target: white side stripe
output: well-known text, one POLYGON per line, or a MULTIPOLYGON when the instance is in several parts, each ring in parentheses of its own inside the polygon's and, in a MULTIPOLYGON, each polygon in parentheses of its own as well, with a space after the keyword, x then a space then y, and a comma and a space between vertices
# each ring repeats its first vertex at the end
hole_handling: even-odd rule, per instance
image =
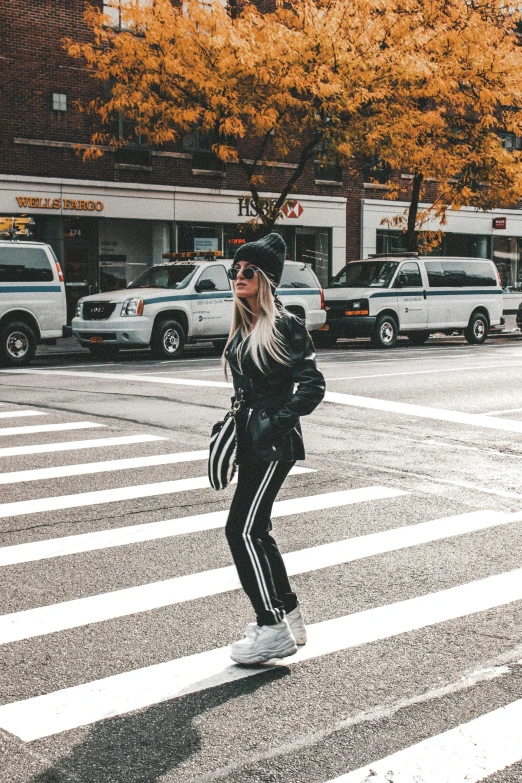
MULTIPOLYGON (((0 616, 0 645, 155 609, 233 590, 240 587, 235 567, 225 567, 70 601, 0 616)), ((286 554, 284 559, 289 575, 301 574, 424 543, 454 536, 506 523, 505 515, 495 512, 474 512, 462 515, 355 538, 343 540, 286 554)), ((266 611, 272 610, 269 599, 266 611)))
MULTIPOLYGON (((0 548, 0 566, 10 565, 137 543, 223 527, 228 515, 228 510, 219 511, 149 523, 134 525, 82 534, 21 544, 0 548)), ((274 504, 271 518, 282 517, 300 513, 401 496, 408 493, 397 489, 376 486, 347 490, 279 501, 274 504)))
POLYGON ((58 443, 38 444, 23 446, 0 448, 0 458, 7 457, 57 452, 63 451, 110 447, 135 444, 156 441, 167 440, 167 438, 151 435, 144 434, 142 435, 124 436, 109 438, 104 438, 75 441, 67 441, 58 443))
POLYGON ((203 387, 232 388, 232 384, 227 382, 199 380, 159 377, 153 375, 104 372, 77 371, 63 370, 40 370, 20 368, 18 369, 9 370, 10 374, 14 373, 29 374, 71 376, 81 380, 83 378, 93 378, 99 381, 105 378, 120 381, 180 385, 203 387))
POLYGON ((48 413, 42 411, 30 410, 15 410, 17 411, 4 412, 0 412, 0 419, 12 418, 28 416, 35 416, 48 415, 48 413))
POLYGON ((149 456, 80 464, 4 473, 0 473, 0 485, 31 481, 97 473, 164 465, 192 461, 203 460, 208 457, 208 450, 155 455, 149 456))
MULTIPOLYGON (((266 667, 245 667, 230 665, 229 646, 127 672, 47 694, 0 706, 0 727, 27 742, 140 709, 181 696, 252 676, 266 671, 266 667)), ((522 599, 522 568, 446 590, 372 609, 315 624, 308 627, 309 642, 290 658, 279 661, 273 665, 294 666, 300 662, 383 639, 493 608, 522 599)))
MULTIPOLYGON (((162 495, 198 489, 211 488, 207 476, 141 485, 136 485, 69 495, 44 498, 0 504, 0 517, 10 517, 33 513, 39 513, 108 503, 162 495)), ((291 472, 293 475, 310 472, 315 472, 310 469, 301 467, 294 467, 291 472)))
POLYGON ((327 402, 401 414, 411 417, 418 417, 468 425, 478 427, 511 432, 522 432, 522 421, 494 418, 481 414, 473 414, 398 402, 326 391, 324 400, 327 402))
POLYGON ((99 423, 84 421, 79 422, 42 425, 33 425, 17 427, 0 428, 0 436, 11 436, 49 432, 54 432, 81 429, 88 429, 92 428, 105 427, 106 425, 99 423))
POLYGON ((521 727, 522 723, 522 700, 518 700, 441 734, 427 739, 401 751, 330 781, 328 783, 386 783, 391 780, 397 783, 419 781, 423 783, 454 783, 459 780, 468 783, 476 783, 522 759, 521 727), (393 770, 393 779, 389 776, 393 770))

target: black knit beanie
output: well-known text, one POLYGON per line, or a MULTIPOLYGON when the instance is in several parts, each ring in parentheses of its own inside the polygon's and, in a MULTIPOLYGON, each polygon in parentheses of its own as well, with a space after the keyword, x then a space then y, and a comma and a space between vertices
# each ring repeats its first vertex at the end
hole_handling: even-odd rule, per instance
POLYGON ((236 252, 234 256, 234 263, 245 261, 254 264, 268 276, 273 283, 277 286, 281 279, 286 253, 286 246, 281 236, 277 233, 273 232, 259 240, 242 245, 236 252))

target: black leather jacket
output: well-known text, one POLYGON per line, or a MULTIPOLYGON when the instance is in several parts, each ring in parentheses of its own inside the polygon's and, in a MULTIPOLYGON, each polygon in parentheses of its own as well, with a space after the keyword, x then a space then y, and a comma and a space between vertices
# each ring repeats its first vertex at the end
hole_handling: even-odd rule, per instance
POLYGON ((237 462, 241 465, 259 461, 289 461, 305 459, 305 452, 299 417, 311 413, 323 399, 325 392, 325 379, 316 366, 314 346, 303 322, 295 317, 283 313, 278 318, 277 327, 284 339, 291 361, 290 365, 285 365, 269 359, 265 372, 261 372, 254 363, 248 350, 242 351, 240 363, 237 356, 242 337, 236 335, 225 352, 225 357, 231 369, 235 392, 234 401, 243 400, 237 416, 237 462))

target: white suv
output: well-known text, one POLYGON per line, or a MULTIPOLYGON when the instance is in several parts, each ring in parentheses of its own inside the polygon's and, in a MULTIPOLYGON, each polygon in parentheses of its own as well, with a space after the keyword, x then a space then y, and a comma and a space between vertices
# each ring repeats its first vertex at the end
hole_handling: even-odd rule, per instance
POLYGON ((0 363, 9 366, 23 366, 33 358, 38 342, 52 341, 67 334, 66 298, 62 272, 52 248, 45 243, 13 240, 0 240, 0 363))
MULTIPOLYGON (((221 348, 228 336, 231 324, 233 296, 227 271, 233 260, 201 260, 194 254, 182 254, 196 257, 153 265, 125 289, 88 296, 78 302, 77 312, 72 324, 73 333, 80 344, 87 347, 95 355, 109 355, 125 348, 150 346, 157 357, 175 358, 181 355, 185 344, 201 341, 212 341, 216 348, 221 348)), ((324 324, 326 317, 323 307, 322 289, 312 269, 304 263, 287 261, 285 265, 278 295, 287 309, 303 318, 309 331, 317 329, 324 324)))

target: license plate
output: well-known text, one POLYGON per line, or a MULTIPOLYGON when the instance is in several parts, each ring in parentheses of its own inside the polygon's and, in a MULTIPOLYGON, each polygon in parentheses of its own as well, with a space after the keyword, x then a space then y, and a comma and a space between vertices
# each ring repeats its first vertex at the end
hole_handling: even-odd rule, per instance
POLYGON ((93 343, 102 343, 103 341, 103 337, 99 336, 91 336, 90 338, 90 342, 93 343))
POLYGON ((318 331, 329 331, 329 325, 327 324, 322 325, 324 326, 319 327, 318 331))

